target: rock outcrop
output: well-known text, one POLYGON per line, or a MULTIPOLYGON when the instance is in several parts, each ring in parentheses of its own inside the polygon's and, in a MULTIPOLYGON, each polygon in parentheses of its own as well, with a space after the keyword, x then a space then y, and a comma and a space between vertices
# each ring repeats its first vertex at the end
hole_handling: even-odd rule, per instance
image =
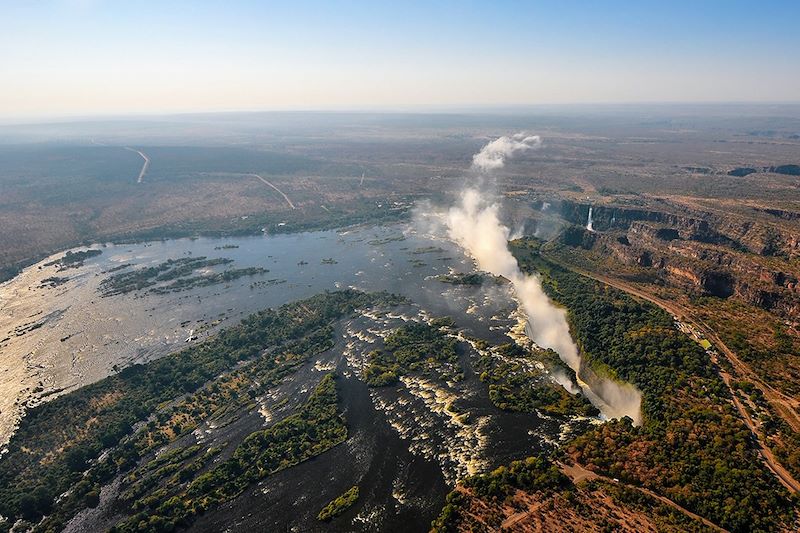
POLYGON ((753 220, 742 220, 738 217, 722 218, 718 215, 707 215, 705 219, 691 212, 683 214, 623 206, 592 205, 593 232, 584 228, 590 204, 564 200, 561 205, 561 212, 565 219, 575 224, 565 229, 559 239, 562 244, 594 251, 612 257, 624 264, 641 268, 668 284, 683 287, 701 294, 725 298, 735 297, 753 305, 775 312, 793 321, 800 320, 800 274, 786 258, 795 257, 799 239, 790 235, 788 230, 781 231, 753 220))
MULTIPOLYGON (((676 206, 669 206, 676 211, 638 207, 594 204, 563 200, 560 207, 563 218, 575 225, 586 226, 589 208, 592 208, 593 229, 600 232, 613 231, 625 231, 638 226, 639 231, 654 227, 663 231, 659 239, 680 239, 718 245, 741 251, 749 251, 758 255, 800 257, 800 227, 757 223, 752 219, 735 215, 726 216, 713 213, 692 211, 684 208, 679 213, 676 206), (647 223, 646 227, 637 223, 647 223)), ((786 220, 800 220, 800 213, 783 210, 763 208, 753 208, 753 212, 786 220)))

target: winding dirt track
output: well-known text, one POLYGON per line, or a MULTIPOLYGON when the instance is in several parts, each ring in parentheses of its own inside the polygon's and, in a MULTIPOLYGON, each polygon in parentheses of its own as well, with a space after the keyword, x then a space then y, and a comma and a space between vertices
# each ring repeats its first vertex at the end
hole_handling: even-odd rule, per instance
POLYGON ((139 150, 129 147, 124 147, 126 150, 134 152, 140 155, 143 159, 144 163, 139 174, 137 179, 137 183, 142 183, 143 179, 146 174, 150 164, 150 158, 146 154, 139 150))
POLYGON ((246 175, 254 177, 258 179, 273 189, 281 195, 287 203, 292 210, 296 209, 295 205, 292 202, 287 195, 273 184, 259 175, 251 173, 246 175))
MULTIPOLYGON (((637 297, 655 304, 679 319, 695 325, 698 330, 721 351, 739 375, 748 379, 761 389, 767 399, 792 428, 800 427, 800 420, 789 398, 762 381, 754 372, 729 349, 707 324, 692 319, 690 311, 681 305, 654 296, 627 282, 579 269, 548 256, 544 256, 549 260, 563 267, 616 288, 637 297)), ((767 466, 782 484, 792 493, 800 493, 800 483, 780 464, 764 441, 755 423, 732 389, 732 376, 718 365, 720 375, 731 394, 734 405, 746 425, 753 435, 759 447, 759 451, 767 466)))
POLYGON ((596 479, 601 479, 609 483, 625 486, 639 491, 658 500, 668 506, 680 512, 691 519, 701 522, 706 526, 716 531, 723 532, 728 532, 725 529, 677 504, 677 503, 666 497, 656 493, 646 488, 623 483, 617 480, 606 477, 589 470, 579 464, 567 465, 560 463, 558 465, 564 474, 571 478, 574 484, 582 481, 596 479))

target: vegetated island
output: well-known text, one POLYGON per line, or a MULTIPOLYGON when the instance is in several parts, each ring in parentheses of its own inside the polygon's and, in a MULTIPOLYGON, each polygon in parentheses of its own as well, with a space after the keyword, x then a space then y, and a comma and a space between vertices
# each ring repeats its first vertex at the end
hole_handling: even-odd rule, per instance
POLYGON ((102 254, 102 250, 96 249, 90 249, 76 252, 67 251, 63 257, 44 263, 42 266, 46 267, 53 266, 58 266, 57 272, 60 272, 72 268, 77 268, 83 266, 85 260, 102 254))
POLYGON ((208 286, 232 281, 241 277, 267 273, 269 270, 259 267, 250 267, 238 269, 227 269, 220 272, 208 272, 200 274, 194 274, 199 270, 232 263, 233 259, 223 258, 210 258, 203 256, 167 260, 155 266, 142 268, 124 272, 115 273, 102 281, 99 287, 102 296, 107 297, 147 289, 150 293, 161 294, 183 291, 198 287, 208 286))
POLYGON ((491 281, 497 284, 507 283, 507 280, 501 276, 494 276, 490 274, 479 272, 474 272, 472 273, 454 273, 438 275, 434 278, 441 282, 456 285, 464 285, 479 286, 488 281, 491 281))
POLYGON ((354 486, 325 506, 319 513, 317 517, 320 521, 328 522, 344 513, 344 512, 355 504, 359 497, 359 486, 354 486))

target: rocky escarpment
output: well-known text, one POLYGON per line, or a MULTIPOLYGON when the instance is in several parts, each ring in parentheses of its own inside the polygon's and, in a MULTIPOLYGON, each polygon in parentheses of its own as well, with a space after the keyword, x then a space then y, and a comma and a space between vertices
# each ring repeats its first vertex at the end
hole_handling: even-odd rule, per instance
POLYGON ((674 230, 637 223, 632 225, 623 239, 596 236, 598 242, 619 260, 624 263, 652 269, 659 275, 674 284, 691 287, 703 293, 724 298, 732 296, 736 292, 737 280, 731 273, 729 257, 712 253, 699 243, 683 240, 675 235, 674 230))
MULTIPOLYGON (((747 217, 696 211, 681 206, 681 212, 640 207, 595 204, 565 200, 560 203, 560 215, 574 225, 587 226, 589 208, 592 207, 592 228, 599 232, 615 231, 627 231, 638 222, 648 223, 666 231, 662 236, 723 246, 736 251, 746 251, 760 255, 775 256, 800 257, 800 229, 793 224, 787 226, 779 224, 761 223, 747 217)), ((791 221, 800 220, 800 213, 766 208, 753 208, 754 214, 765 215, 791 221)), ((669 206, 677 210, 679 206, 669 206)))
POLYGON ((783 219, 792 221, 796 220, 800 220, 800 212, 781 209, 771 208, 763 208, 758 207, 754 208, 757 212, 765 213, 769 215, 783 219))
POLYGON ((720 245, 691 240, 682 230, 655 223, 634 221, 629 223, 626 231, 613 230, 602 232, 590 232, 583 227, 572 226, 563 232, 559 240, 562 244, 594 251, 612 257, 621 263, 638 267, 667 283, 699 293, 724 298, 735 297, 762 308, 776 312, 792 320, 800 319, 800 285, 797 273, 788 268, 776 269, 774 264, 764 263, 765 258, 720 245))
POLYGON ((680 230, 687 238, 691 237, 708 236, 710 232, 709 224, 702 219, 680 216, 667 212, 642 208, 599 205, 563 200, 561 204, 561 214, 565 219, 574 224, 585 226, 588 220, 589 209, 592 208, 592 220, 594 229, 600 231, 607 231, 613 229, 628 229, 633 222, 644 221, 663 224, 680 230))

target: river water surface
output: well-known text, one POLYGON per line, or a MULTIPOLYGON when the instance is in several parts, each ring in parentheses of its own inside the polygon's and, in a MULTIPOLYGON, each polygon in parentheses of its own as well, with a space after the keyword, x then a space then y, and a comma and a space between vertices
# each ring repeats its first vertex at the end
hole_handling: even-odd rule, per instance
POLYGON ((452 315, 461 327, 468 328, 473 334, 490 339, 503 337, 518 320, 517 305, 508 287, 495 286, 479 288, 446 284, 434 278, 441 273, 474 271, 473 262, 448 240, 418 234, 406 225, 384 227, 362 227, 345 231, 326 231, 284 235, 219 239, 204 238, 93 246, 103 252, 86 260, 82 266, 59 271, 57 265, 44 266, 64 254, 57 254, 30 267, 0 287, 0 444, 7 441, 25 407, 109 375, 114 369, 155 358, 185 346, 190 334, 195 342, 253 312, 317 294, 321 291, 352 287, 367 291, 384 290, 401 294, 432 315, 452 315), (189 257, 230 258, 234 263, 212 267, 206 273, 231 268, 262 267, 269 272, 240 278, 231 282, 166 294, 140 291, 103 298, 98 288, 114 268, 126 271, 189 257), (55 276, 70 279, 52 288, 44 281, 55 276))
MULTIPOLYGON (((336 324, 336 345, 260 400, 260 409, 238 413, 223 426, 210 421, 177 443, 232 446, 253 431, 275 422, 304 400, 324 373, 334 370, 340 375, 341 403, 350 436, 346 444, 269 478, 194 526, 198 531, 217 531, 231 524, 258 529, 273 521, 276 531, 291 527, 306 531, 320 527, 315 515, 323 505, 355 483, 365 492, 350 517, 339 521, 344 531, 425 529, 441 507, 445 494, 464 475, 484 471, 551 447, 589 422, 581 419, 502 411, 491 405, 486 384, 480 381, 471 366, 478 353, 466 341, 458 344, 465 379, 458 383, 447 383, 417 375, 402 376, 399 386, 371 389, 358 379, 370 351, 381 347, 385 336, 404 323, 450 315, 461 332, 499 344, 523 337, 527 321, 510 283, 488 282, 478 286, 443 283, 437 276, 475 271, 474 261, 447 239, 416 232, 411 225, 396 225, 283 235, 218 239, 204 238, 93 246, 102 252, 72 269, 46 264, 65 255, 56 253, 0 286, 0 438, 5 444, 27 407, 102 378, 127 365, 154 359, 203 339, 251 313, 330 290, 352 287, 366 291, 388 291, 406 296, 411 303, 380 312, 368 311, 336 324), (233 262, 197 269, 191 276, 208 276, 229 269, 256 267, 267 271, 223 283, 162 294, 145 289, 104 298, 100 284, 114 275, 189 257, 226 258, 233 262), (315 488, 325 479, 325 491, 315 488)), ((125 515, 115 502, 119 479, 103 488, 100 507, 81 512, 66 529, 74 532, 105 530, 125 515)))

